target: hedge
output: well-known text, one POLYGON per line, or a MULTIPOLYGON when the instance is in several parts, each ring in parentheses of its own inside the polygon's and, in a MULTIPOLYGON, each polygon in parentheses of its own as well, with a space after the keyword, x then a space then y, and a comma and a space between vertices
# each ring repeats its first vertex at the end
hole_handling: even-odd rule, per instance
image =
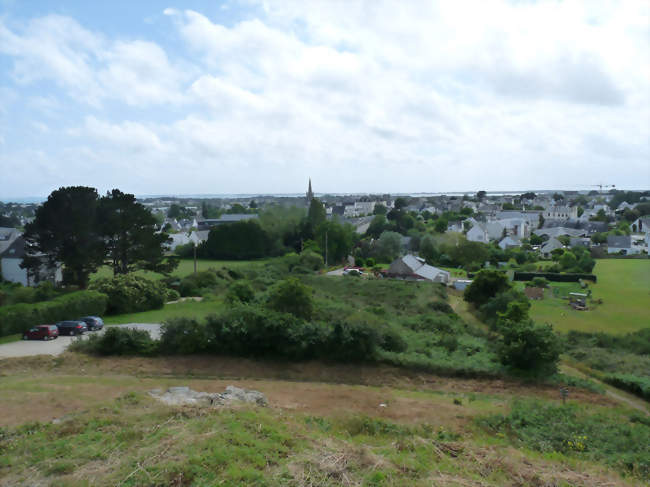
POLYGON ((0 337, 23 332, 36 325, 53 323, 64 320, 75 319, 87 315, 102 315, 107 309, 108 295, 94 291, 78 291, 55 298, 49 301, 31 304, 24 303, 0 307, 0 337))
POLYGON ((629 392, 650 402, 650 378, 646 377, 642 377, 630 374, 608 374, 603 379, 606 383, 629 392))
POLYGON ((577 282, 580 280, 587 280, 597 282, 597 276, 593 274, 573 273, 562 273, 540 272, 527 272, 515 271, 513 279, 515 281, 530 281, 537 277, 542 277, 553 282, 577 282))

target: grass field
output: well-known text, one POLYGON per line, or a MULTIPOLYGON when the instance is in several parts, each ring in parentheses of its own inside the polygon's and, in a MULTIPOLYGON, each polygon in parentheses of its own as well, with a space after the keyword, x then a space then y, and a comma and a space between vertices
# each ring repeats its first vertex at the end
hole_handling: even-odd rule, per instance
MULTIPOLYGON (((599 281, 591 286, 594 299, 603 299, 603 304, 586 311, 576 311, 570 308, 565 300, 555 298, 532 302, 531 316, 535 321, 551 323, 556 330, 566 332, 572 330, 588 332, 626 333, 650 327, 650 260, 598 259, 594 271, 599 281)), ((568 283, 551 283, 564 291, 578 290, 576 285, 568 283)))
MULTIPOLYGON (((599 446, 591 435, 603 435, 602 440, 610 443, 618 439, 607 428, 620 428, 638 438, 646 439, 648 426, 638 422, 634 412, 603 396, 573 389, 566 408, 579 413, 570 425, 589 428, 589 449, 583 450, 560 447, 557 451, 539 447, 536 442, 558 441, 531 427, 504 434, 481 426, 488 421, 498 429, 521 399, 529 400, 539 413, 562 406, 556 390, 500 381, 451 380, 423 374, 411 377, 382 367, 336 366, 308 363, 302 367, 246 361, 175 358, 158 359, 124 358, 99 359, 67 353, 63 357, 4 360, 0 386, 0 486, 20 485, 103 486, 171 485, 304 486, 487 486, 556 485, 589 486, 638 485, 646 478, 642 470, 627 470, 624 464, 598 453, 599 446), (198 391, 219 392, 230 384, 261 391, 268 397, 269 408, 239 406, 216 408, 161 405, 145 393, 151 389, 185 384, 198 391), (274 370, 291 369, 296 376, 294 381, 261 378, 274 370), (348 383, 324 383, 317 378, 329 373, 340 381, 347 376, 348 383), (238 367, 239 379, 225 379, 233 374, 232 366, 238 367), (583 418, 597 418, 606 424, 602 427, 583 418)), ((637 464, 642 445, 621 445, 616 454, 637 464)), ((559 430, 553 434, 571 439, 576 432, 559 430)))
MULTIPOLYGON (((251 261, 234 261, 212 260, 203 260, 199 259, 197 262, 197 271, 203 271, 212 268, 216 268, 227 267, 234 270, 248 270, 253 269, 258 266, 262 266, 272 259, 263 259, 251 261)), ((194 272, 194 261, 191 259, 181 259, 179 265, 172 273, 173 276, 180 277, 184 277, 194 272)), ((111 268, 107 266, 102 266, 95 274, 91 275, 91 281, 95 279, 106 277, 112 277, 113 273, 111 268)), ((164 275, 153 272, 141 270, 134 273, 151 279, 161 279, 164 275)))
POLYGON ((208 298, 200 302, 192 301, 187 301, 171 304, 167 304, 161 309, 146 311, 142 312, 108 316, 104 317, 104 323, 109 324, 142 323, 159 323, 172 318, 186 317, 199 318, 203 318, 222 309, 224 305, 223 301, 220 301, 208 298))

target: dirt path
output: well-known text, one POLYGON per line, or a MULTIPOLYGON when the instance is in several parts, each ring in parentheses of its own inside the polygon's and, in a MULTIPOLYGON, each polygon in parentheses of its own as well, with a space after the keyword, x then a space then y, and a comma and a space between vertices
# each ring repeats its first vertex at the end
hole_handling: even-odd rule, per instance
POLYGON ((633 395, 618 389, 580 371, 566 364, 561 364, 561 370, 568 375, 571 375, 590 380, 602 386, 605 390, 607 396, 619 402, 645 413, 646 415, 650 415, 650 409, 645 401, 633 395))

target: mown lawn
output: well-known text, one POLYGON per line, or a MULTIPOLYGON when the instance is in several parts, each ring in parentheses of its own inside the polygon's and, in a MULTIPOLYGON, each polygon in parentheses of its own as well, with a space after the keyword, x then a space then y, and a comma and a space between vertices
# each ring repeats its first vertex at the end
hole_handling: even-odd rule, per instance
POLYGON ((224 306, 223 301, 212 298, 208 298, 200 302, 192 301, 187 301, 171 304, 167 304, 161 309, 146 311, 142 312, 108 316, 104 318, 105 324, 145 323, 161 323, 169 319, 182 317, 199 318, 203 318, 218 311, 224 306))
MULTIPOLYGON (((531 316, 535 321, 551 323, 556 330, 565 332, 572 330, 588 332, 626 333, 650 327, 650 260, 599 259, 593 273, 597 275, 598 282, 590 286, 595 299, 603 299, 603 304, 586 311, 576 311, 571 309, 566 300, 551 298, 532 302, 531 316)), ((567 288, 562 290, 566 292, 571 285, 557 283, 557 287, 567 288)))

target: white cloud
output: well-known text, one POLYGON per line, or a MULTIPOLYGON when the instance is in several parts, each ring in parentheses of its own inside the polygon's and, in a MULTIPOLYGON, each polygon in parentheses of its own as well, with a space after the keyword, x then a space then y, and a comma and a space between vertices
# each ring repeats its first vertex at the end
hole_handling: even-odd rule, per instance
MULTIPOLYGON (((0 50, 14 59, 13 74, 20 86, 42 79, 52 79, 72 96, 110 111, 80 110, 82 123, 70 123, 64 153, 44 155, 56 166, 85 151, 106 190, 119 184, 138 192, 300 192, 307 176, 313 176, 320 191, 426 191, 565 187, 604 181, 632 187, 650 179, 650 88, 649 6, 644 2, 512 2, 508 1, 410 2, 293 1, 264 2, 232 25, 193 11, 168 8, 163 11, 180 44, 171 46, 136 34, 130 39, 114 39, 82 27, 72 19, 53 16, 33 20, 24 28, 8 28, 0 19, 0 50)), ((44 92, 40 106, 53 97, 44 92)))
POLYGON ((141 40, 127 41, 117 40, 111 41, 84 28, 71 18, 53 15, 31 20, 21 34, 17 34, 0 21, 0 52, 14 57, 13 75, 20 84, 27 84, 40 80, 51 80, 66 90, 70 96, 94 106, 99 106, 107 99, 120 101, 130 105, 140 106, 144 105, 181 102, 183 98, 183 83, 188 77, 188 66, 174 66, 169 60, 164 50, 155 43, 141 40))

